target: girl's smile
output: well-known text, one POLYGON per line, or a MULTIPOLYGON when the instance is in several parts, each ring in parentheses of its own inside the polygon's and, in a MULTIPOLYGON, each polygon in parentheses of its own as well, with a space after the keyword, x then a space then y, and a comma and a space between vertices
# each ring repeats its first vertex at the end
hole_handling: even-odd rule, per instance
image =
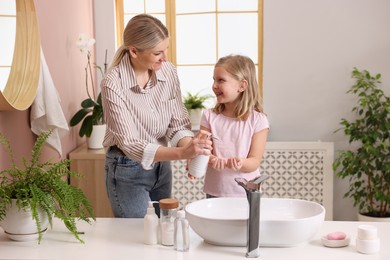
POLYGON ((224 68, 220 66, 216 66, 214 70, 214 74, 213 78, 214 80, 213 86, 213 90, 216 96, 218 103, 235 103, 238 99, 242 91, 241 81, 236 79, 233 75, 228 72, 224 68))

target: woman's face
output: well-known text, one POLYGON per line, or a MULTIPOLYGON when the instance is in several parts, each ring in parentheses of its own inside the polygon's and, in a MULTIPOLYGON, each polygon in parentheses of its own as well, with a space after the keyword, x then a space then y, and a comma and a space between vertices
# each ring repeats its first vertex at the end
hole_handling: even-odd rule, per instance
POLYGON ((241 92, 242 92, 242 85, 240 81, 235 78, 221 66, 214 67, 214 73, 213 77, 214 81, 213 86, 213 90, 215 94, 217 99, 217 103, 222 103, 226 104, 233 103, 237 102, 241 92))
POLYGON ((162 63, 167 61, 167 54, 169 43, 169 38, 166 38, 158 44, 153 48, 142 51, 132 50, 132 60, 135 64, 135 65, 138 69, 155 70, 155 71, 160 69, 162 65, 162 63))

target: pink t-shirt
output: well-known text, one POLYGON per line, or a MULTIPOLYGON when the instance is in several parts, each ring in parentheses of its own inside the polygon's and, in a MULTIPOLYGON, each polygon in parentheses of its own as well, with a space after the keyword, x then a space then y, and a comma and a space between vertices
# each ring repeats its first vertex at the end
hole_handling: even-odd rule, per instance
MULTIPOLYGON (((269 127, 269 122, 265 114, 255 111, 244 121, 233 118, 227 117, 221 114, 217 114, 212 111, 212 109, 206 109, 203 113, 201 120, 201 125, 211 130, 212 135, 218 139, 213 139, 213 154, 221 158, 226 158, 239 157, 246 158, 250 149, 252 136, 256 133, 261 131, 269 127)), ((241 197, 246 196, 245 190, 233 179, 240 177, 250 180, 260 175, 259 170, 248 173, 226 169, 220 172, 208 166, 204 182, 204 192, 210 195, 221 197, 241 197)))

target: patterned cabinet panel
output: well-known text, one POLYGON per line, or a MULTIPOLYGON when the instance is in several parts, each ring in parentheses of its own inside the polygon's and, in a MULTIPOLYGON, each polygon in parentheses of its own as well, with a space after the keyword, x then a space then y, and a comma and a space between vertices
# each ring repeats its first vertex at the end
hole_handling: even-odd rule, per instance
POLYGON ((317 202, 323 205, 326 210, 326 220, 333 220, 333 172, 332 168, 334 148, 332 142, 268 142, 266 146, 266 151, 260 167, 261 174, 271 176, 262 186, 264 197, 304 199, 317 202))
MULTIPOLYGON (((327 142, 267 142, 266 149, 260 168, 260 173, 271 177, 262 185, 263 197, 304 199, 317 202, 323 205, 326 209, 326 219, 330 221, 333 217, 333 172, 332 168, 333 156, 333 143, 327 142)), ((205 198, 203 191, 203 178, 195 180, 189 180, 185 169, 186 161, 172 161, 172 167, 174 175, 173 188, 173 194, 180 202, 180 207, 184 207, 189 203, 193 201, 205 198)))

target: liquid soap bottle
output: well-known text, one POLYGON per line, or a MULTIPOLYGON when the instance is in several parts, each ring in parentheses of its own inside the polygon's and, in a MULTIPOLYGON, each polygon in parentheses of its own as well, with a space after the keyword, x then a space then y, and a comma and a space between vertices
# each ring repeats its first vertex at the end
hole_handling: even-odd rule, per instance
POLYGON ((155 212, 153 205, 154 202, 150 201, 149 200, 148 205, 147 212, 144 218, 144 243, 150 245, 154 245, 158 243, 159 221, 158 217, 155 212))
MULTIPOLYGON (((195 177, 200 178, 204 176, 207 170, 210 154, 206 155, 198 155, 194 158, 190 160, 188 167, 188 170, 191 175, 195 177)), ((216 138, 211 136, 207 136, 206 139, 212 138, 216 138)), ((203 149, 206 150, 206 148, 203 149)))
POLYGON ((191 160, 188 166, 188 170, 191 175, 195 177, 200 178, 204 176, 207 170, 210 155, 197 155, 195 158, 191 159, 191 160))

